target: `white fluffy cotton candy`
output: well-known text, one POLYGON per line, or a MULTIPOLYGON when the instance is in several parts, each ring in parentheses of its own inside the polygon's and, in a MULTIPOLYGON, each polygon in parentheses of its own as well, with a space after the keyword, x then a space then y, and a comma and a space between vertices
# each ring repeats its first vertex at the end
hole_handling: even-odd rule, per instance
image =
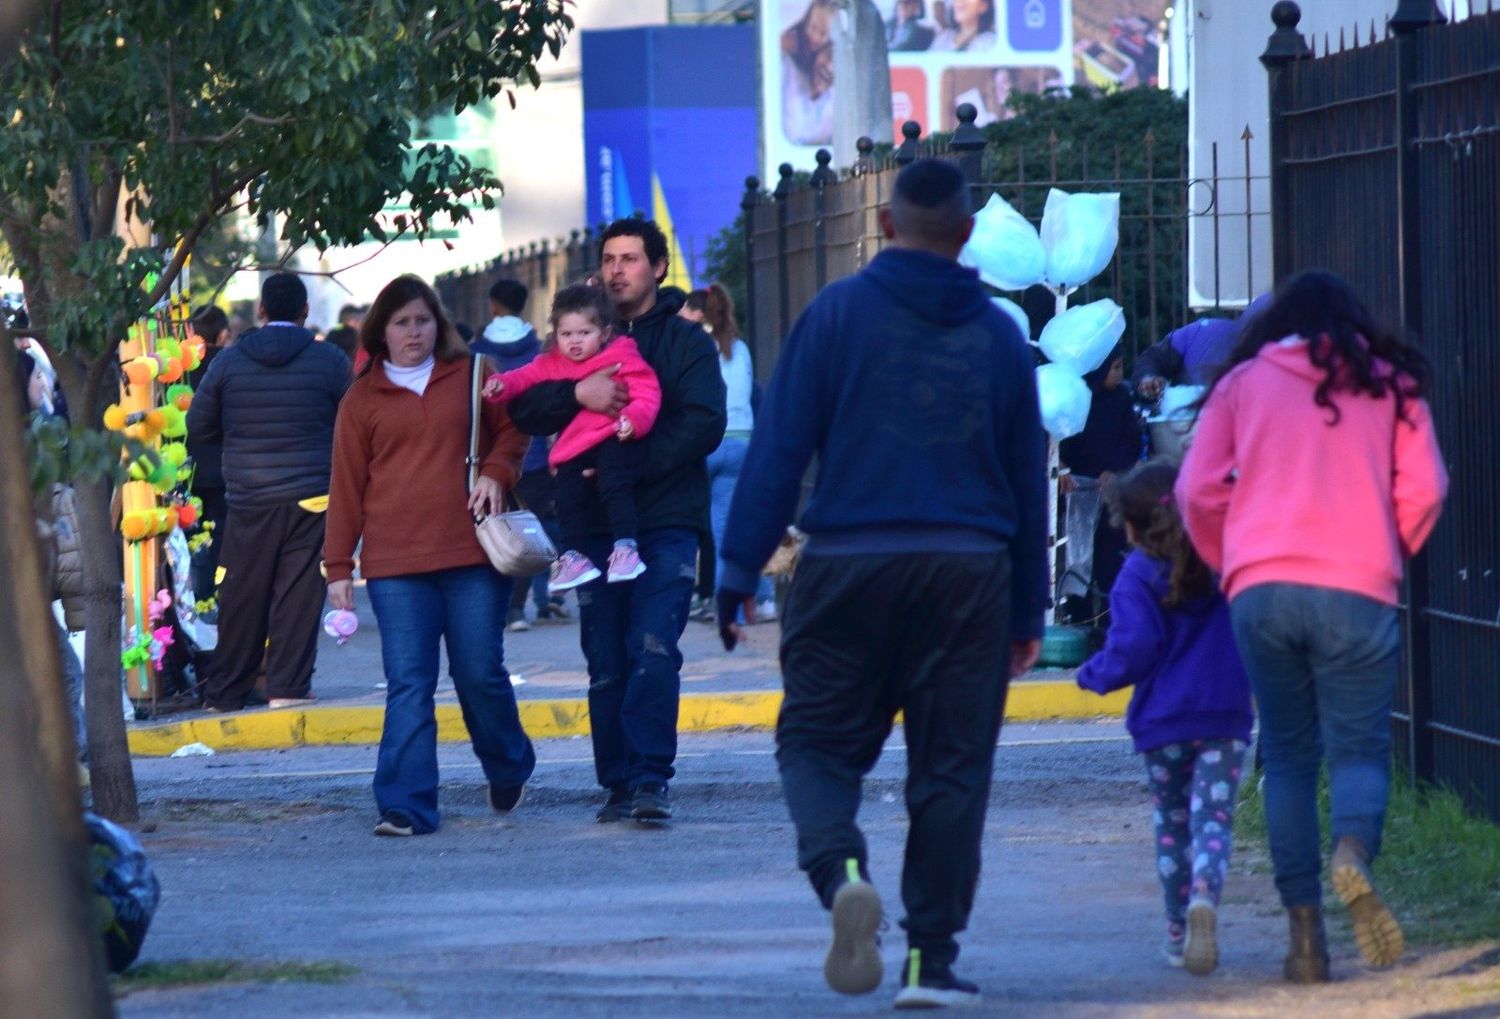
POLYGON ((1046 251, 1045 280, 1053 288, 1082 286, 1107 268, 1118 244, 1120 200, 1119 193, 1096 194, 1092 193, 1071 194, 1052 188, 1047 198, 1039 237, 1046 251))
POLYGON ((991 196, 985 207, 976 215, 973 233, 959 257, 960 264, 977 269, 985 282, 998 289, 1006 291, 1023 290, 1041 281, 1046 270, 1047 254, 1035 227, 997 194, 991 196))
POLYGON ((1065 365, 1053 363, 1037 367, 1036 377, 1042 422, 1049 435, 1058 442, 1079 433, 1084 429, 1091 405, 1092 394, 1087 385, 1080 376, 1065 365))
POLYGON ((1085 305, 1071 307, 1050 320, 1042 330, 1038 345, 1049 361, 1067 366, 1077 374, 1084 375, 1097 369, 1122 337, 1125 326, 1122 308, 1111 299, 1104 299, 1085 305))

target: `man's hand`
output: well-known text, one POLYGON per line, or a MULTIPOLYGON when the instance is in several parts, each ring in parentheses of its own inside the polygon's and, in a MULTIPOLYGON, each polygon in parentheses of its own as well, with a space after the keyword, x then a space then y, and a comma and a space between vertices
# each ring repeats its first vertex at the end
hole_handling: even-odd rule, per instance
POLYGON ((1039 657, 1042 642, 1038 639, 1011 641, 1011 655, 1010 674, 1011 678, 1016 678, 1022 675, 1034 667, 1039 657))
POLYGON ((613 365, 584 378, 575 384, 574 397, 581 407, 612 417, 618 417, 627 402, 628 392, 624 384, 613 377, 619 371, 620 365, 613 365))
POLYGON ((618 419, 617 430, 618 438, 622 441, 626 441, 634 437, 635 433, 634 427, 629 418, 622 416, 618 419))
POLYGON ((724 588, 720 588, 716 593, 716 611, 720 637, 726 651, 732 651, 743 638, 743 628, 738 625, 737 620, 739 608, 750 594, 724 588))
POLYGON ((1143 398, 1150 401, 1155 401, 1160 397, 1166 387, 1166 380, 1159 376, 1145 376, 1137 386, 1137 392, 1143 398))
POLYGON ((477 481, 468 501, 468 507, 471 513, 478 517, 486 516, 503 511, 503 490, 499 483, 489 477, 481 476, 477 481))
POLYGON ((332 609, 354 611, 353 584, 352 580, 330 581, 327 586, 327 600, 332 609))

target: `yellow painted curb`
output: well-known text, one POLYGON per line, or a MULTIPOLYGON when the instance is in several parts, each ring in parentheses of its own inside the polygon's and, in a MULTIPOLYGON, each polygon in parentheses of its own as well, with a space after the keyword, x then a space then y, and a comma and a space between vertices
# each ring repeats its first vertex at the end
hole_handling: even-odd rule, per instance
MULTIPOLYGON (((166 756, 185 744, 200 742, 218 751, 276 749, 308 745, 367 745, 379 743, 384 715, 383 705, 346 707, 335 706, 277 710, 256 710, 230 715, 134 726, 129 729, 129 749, 136 756, 166 756)), ((1079 691, 1070 681, 1024 681, 1011 685, 1006 718, 1017 721, 1121 715, 1130 693, 1124 690, 1103 698, 1079 691)), ((780 691, 686 695, 680 699, 678 731, 699 732, 730 728, 773 729, 782 699, 780 691)), ((587 701, 583 699, 562 700, 520 700, 518 706, 522 724, 529 736, 539 739, 586 735, 589 731, 587 701)), ((464 742, 469 738, 457 704, 441 704, 435 708, 440 742, 464 742)))

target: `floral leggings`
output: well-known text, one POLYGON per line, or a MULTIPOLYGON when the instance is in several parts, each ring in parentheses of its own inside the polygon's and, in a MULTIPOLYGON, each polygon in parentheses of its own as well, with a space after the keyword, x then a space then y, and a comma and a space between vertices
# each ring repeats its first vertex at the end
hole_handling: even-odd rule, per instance
POLYGON ((1175 927, 1184 923, 1190 899, 1206 899, 1217 906, 1230 861, 1235 800, 1247 744, 1233 739, 1207 739, 1170 744, 1144 753, 1153 798, 1157 868, 1165 899, 1167 921, 1175 927))

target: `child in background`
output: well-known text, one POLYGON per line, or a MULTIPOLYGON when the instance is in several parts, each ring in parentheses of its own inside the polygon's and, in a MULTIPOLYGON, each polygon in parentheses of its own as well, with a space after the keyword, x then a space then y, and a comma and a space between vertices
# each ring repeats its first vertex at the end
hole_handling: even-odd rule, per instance
POLYGON ((589 529, 591 483, 603 508, 615 543, 606 568, 609 583, 631 581, 646 571, 636 546, 637 517, 633 491, 640 477, 645 451, 641 440, 651 430, 662 402, 659 382, 630 337, 612 335, 612 307, 603 290, 585 285, 567 286, 555 296, 550 317, 553 333, 546 348, 535 360, 517 369, 489 376, 483 390, 487 400, 513 399, 538 383, 561 380, 577 381, 606 368, 617 367, 616 379, 628 388, 628 400, 618 419, 583 408, 557 437, 548 457, 556 476, 556 503, 565 549, 553 566, 549 590, 554 593, 572 589, 601 577, 600 569, 578 549, 589 529))
POLYGON ((1157 867, 1165 898, 1168 928, 1163 950, 1168 962, 1202 976, 1213 971, 1218 961, 1216 911, 1230 859, 1235 798, 1252 723, 1250 686, 1235 645, 1227 602, 1187 537, 1172 495, 1177 470, 1163 461, 1148 461, 1118 479, 1107 496, 1112 516, 1134 547, 1111 590, 1111 623, 1104 648, 1081 667, 1078 686, 1101 694, 1134 685, 1125 722, 1138 752, 1143 754, 1154 799, 1157 867))

